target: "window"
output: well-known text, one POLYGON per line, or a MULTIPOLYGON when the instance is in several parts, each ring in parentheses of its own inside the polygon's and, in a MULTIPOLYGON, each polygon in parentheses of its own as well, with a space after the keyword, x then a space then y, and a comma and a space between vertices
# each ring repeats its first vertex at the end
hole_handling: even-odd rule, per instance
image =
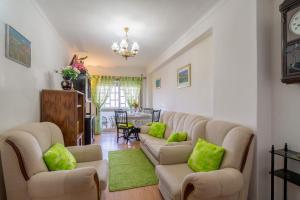
MULTIPOLYGON (((137 99, 139 98, 139 92, 137 92, 137 90, 138 88, 131 87, 127 87, 125 88, 120 86, 120 82, 119 81, 115 81, 113 84, 113 85, 110 90, 110 94, 108 95, 107 99, 104 104, 102 108, 106 109, 125 108, 129 108, 129 106, 127 100, 129 97, 137 99), (126 95, 127 92, 127 97, 126 95)), ((109 90, 109 86, 101 86, 100 89, 100 94, 103 98, 106 94, 107 90, 109 90)))

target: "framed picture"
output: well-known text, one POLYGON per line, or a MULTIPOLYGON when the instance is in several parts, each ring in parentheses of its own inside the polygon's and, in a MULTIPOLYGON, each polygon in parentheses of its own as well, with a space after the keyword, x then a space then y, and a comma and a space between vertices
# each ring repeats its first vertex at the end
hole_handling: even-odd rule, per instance
POLYGON ((191 64, 187 65, 178 69, 177 72, 177 87, 179 88, 190 87, 191 85, 191 65, 189 65, 191 64))
POLYGON ((6 24, 6 32, 5 51, 5 56, 9 59, 11 60, 27 67, 31 67, 31 42, 27 39, 21 34, 13 28, 10 26, 6 24))
POLYGON ((155 86, 157 89, 161 88, 161 79, 159 78, 160 79, 156 79, 155 82, 155 86))

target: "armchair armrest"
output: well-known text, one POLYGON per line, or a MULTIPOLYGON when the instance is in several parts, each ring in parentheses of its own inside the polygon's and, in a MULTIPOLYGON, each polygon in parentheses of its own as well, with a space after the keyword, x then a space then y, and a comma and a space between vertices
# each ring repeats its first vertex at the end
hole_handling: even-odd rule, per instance
POLYGON ((91 190, 95 190, 95 194, 100 189, 96 187, 98 187, 99 183, 97 183, 98 179, 97 173, 95 168, 89 167, 84 168, 77 168, 79 169, 61 171, 43 172, 39 173, 31 177, 28 182, 28 190, 29 194, 32 199, 40 199, 45 198, 49 199, 69 194, 88 191, 91 190))
POLYGON ((140 129, 140 133, 143 134, 148 134, 150 127, 151 126, 141 126, 140 129))
POLYGON ((159 161, 160 164, 163 165, 176 164, 181 163, 185 163, 188 161, 189 157, 193 150, 193 146, 191 145, 181 144, 183 145, 171 145, 169 146, 167 145, 160 148, 159 161))
POLYGON ((78 163, 79 162, 88 162, 93 161, 102 160, 102 150, 100 145, 87 145, 83 146, 71 146, 66 148, 74 155, 74 156, 78 163))
POLYGON ((221 197, 233 195, 237 193, 242 189, 244 180, 243 181, 243 176, 240 171, 232 168, 227 168, 223 169, 209 172, 204 172, 192 173, 185 177, 181 190, 182 190, 182 199, 186 200, 187 199, 201 199, 205 200, 212 199, 216 199, 221 197))

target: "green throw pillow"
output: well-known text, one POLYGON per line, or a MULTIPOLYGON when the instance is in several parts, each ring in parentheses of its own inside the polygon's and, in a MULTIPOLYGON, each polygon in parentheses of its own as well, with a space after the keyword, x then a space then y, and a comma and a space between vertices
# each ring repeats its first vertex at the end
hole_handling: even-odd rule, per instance
POLYGON ((199 139, 196 144, 190 157, 188 161, 188 165, 193 171, 198 172, 206 172, 216 170, 218 170, 222 162, 225 151, 225 149, 224 148, 208 142, 202 139, 199 139))
POLYGON ((176 132, 172 133, 169 137, 168 136, 167 143, 175 142, 179 142, 186 141, 187 139, 187 132, 176 132))
POLYGON ((165 131, 166 127, 166 124, 158 122, 153 122, 150 127, 149 131, 149 135, 154 136, 152 137, 163 138, 164 136, 165 131))
POLYGON ((75 168, 76 168, 76 160, 74 156, 70 153, 68 149, 63 146, 62 144, 58 143, 57 143, 53 145, 44 153, 43 158, 47 166, 50 171, 65 170, 71 170, 75 168))

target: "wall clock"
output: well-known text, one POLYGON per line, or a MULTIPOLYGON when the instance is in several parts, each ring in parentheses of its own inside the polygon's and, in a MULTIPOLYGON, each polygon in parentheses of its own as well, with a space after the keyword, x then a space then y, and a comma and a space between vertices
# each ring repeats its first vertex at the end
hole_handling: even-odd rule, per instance
POLYGON ((282 17, 282 75, 282 82, 287 84, 292 83, 300 82, 300 0, 285 0, 280 6, 280 10, 282 17))

